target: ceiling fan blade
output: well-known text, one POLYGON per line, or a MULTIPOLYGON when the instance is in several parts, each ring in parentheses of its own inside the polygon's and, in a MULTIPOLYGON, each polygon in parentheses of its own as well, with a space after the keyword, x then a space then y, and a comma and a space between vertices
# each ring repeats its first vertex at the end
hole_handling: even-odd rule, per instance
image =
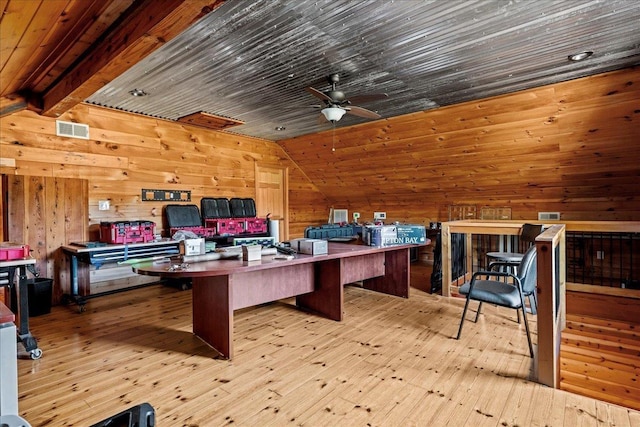
POLYGON ((344 109, 346 109, 348 113, 361 117, 366 118, 376 119, 383 118, 380 115, 370 110, 360 107, 352 105, 348 107, 344 109))
POLYGON ((313 95, 320 99, 331 102, 332 100, 331 98, 322 92, 312 87, 306 87, 306 90, 313 95))
POLYGON ((376 94, 357 95, 353 97, 349 98, 349 102, 351 102, 357 104, 376 101, 379 100, 383 99, 388 98, 388 94, 384 93, 379 93, 377 94, 376 94))

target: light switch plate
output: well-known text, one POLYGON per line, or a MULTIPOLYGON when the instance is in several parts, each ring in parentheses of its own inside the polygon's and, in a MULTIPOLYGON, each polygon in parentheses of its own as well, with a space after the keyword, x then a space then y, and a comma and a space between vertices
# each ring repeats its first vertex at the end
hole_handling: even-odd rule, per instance
POLYGON ((98 209, 101 211, 105 211, 110 209, 110 201, 108 200, 100 200, 99 203, 98 209))

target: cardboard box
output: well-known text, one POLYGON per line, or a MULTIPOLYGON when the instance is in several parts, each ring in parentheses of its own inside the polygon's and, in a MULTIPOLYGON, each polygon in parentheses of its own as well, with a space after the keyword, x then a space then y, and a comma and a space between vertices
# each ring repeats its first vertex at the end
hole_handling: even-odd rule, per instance
POLYGON ((388 225, 384 226, 368 226, 363 229, 363 240, 367 245, 380 247, 393 245, 397 244, 397 226, 393 225, 388 225))
POLYGON ((262 247, 259 245, 243 245, 242 247, 243 261, 254 261, 261 260, 262 252, 261 254, 262 247))
POLYGON ((397 244, 424 244, 426 241, 426 230, 425 226, 419 225, 397 225, 397 244))
POLYGON ((181 254, 187 256, 198 255, 202 255, 206 253, 206 247, 204 238, 199 238, 197 239, 187 239, 180 241, 179 246, 181 254))
POLYGON ((298 252, 300 253, 312 255, 322 255, 328 253, 328 243, 326 240, 316 239, 303 239, 298 241, 298 252))

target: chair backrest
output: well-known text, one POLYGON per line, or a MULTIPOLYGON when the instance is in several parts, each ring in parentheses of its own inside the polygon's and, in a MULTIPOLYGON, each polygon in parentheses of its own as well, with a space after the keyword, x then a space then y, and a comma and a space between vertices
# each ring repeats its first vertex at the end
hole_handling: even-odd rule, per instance
POLYGON ((527 243, 527 247, 534 242, 536 237, 542 232, 542 225, 538 224, 532 224, 524 223, 521 229, 520 236, 520 241, 527 243))
POLYGON ((535 245, 529 248, 525 253, 517 271, 517 275, 521 282, 523 293, 528 294, 535 291, 537 279, 537 251, 535 245))

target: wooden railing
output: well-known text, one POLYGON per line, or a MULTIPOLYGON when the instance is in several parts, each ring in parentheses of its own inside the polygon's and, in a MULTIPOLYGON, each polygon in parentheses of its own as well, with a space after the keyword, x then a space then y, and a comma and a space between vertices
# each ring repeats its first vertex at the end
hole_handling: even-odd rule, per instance
POLYGON ((565 245, 566 235, 565 224, 555 224, 546 229, 542 234, 537 237, 535 242, 537 254, 537 323, 538 337, 537 356, 534 362, 535 367, 534 371, 538 382, 554 388, 560 388, 560 365, 559 361, 561 333, 566 323, 566 276, 565 245))
MULTIPOLYGON (((536 238, 537 261, 538 331, 537 354, 534 360, 534 372, 538 382, 555 388, 559 387, 559 365, 560 333, 565 324, 565 276, 564 261, 565 227, 562 223, 548 226, 544 232, 536 238)), ((490 221, 462 220, 442 223, 442 252, 443 296, 451 296, 451 288, 456 289, 473 272, 474 260, 478 256, 477 251, 473 246, 473 235, 519 235, 523 222, 507 221, 490 221), (465 247, 466 267, 464 276, 453 278, 451 272, 451 237, 453 233, 465 234, 465 247)))
MULTIPOLYGON (((623 287, 628 280, 622 280, 621 276, 611 278, 606 285, 567 282, 567 236, 579 233, 610 233, 614 235, 626 235, 629 241, 636 241, 640 228, 640 222, 626 221, 607 222, 597 221, 568 221, 564 222, 544 222, 545 230, 536 240, 538 256, 538 341, 535 368, 538 381, 552 387, 558 387, 558 359, 560 332, 564 327, 566 311, 566 291, 570 291, 572 298, 570 302, 574 307, 580 305, 581 314, 592 314, 596 317, 602 317, 607 313, 618 313, 618 317, 612 318, 634 322, 638 316, 633 308, 640 299, 640 290, 623 287), (579 298, 575 295, 591 295, 591 297, 579 298), (616 304, 617 306, 600 307, 604 304, 616 304), (603 296, 614 297, 604 300, 603 296), (594 304, 587 301, 601 301, 594 304), (613 286, 617 281, 620 286, 613 286)), ((486 265, 484 255, 486 248, 480 248, 484 237, 493 238, 500 236, 518 236, 524 221, 462 220, 442 223, 442 292, 444 296, 456 295, 458 286, 468 279, 472 272, 486 265), (464 264, 460 277, 452 277, 452 259, 459 260, 461 253, 451 255, 452 236, 455 232, 464 235, 464 264)), ((618 269, 631 274, 634 284, 640 271, 640 253, 636 253, 632 244, 621 250, 623 254, 615 254, 625 263, 618 269)), ((533 224, 541 221, 525 221, 533 224)), ((460 271, 459 264, 455 270, 460 271)))

